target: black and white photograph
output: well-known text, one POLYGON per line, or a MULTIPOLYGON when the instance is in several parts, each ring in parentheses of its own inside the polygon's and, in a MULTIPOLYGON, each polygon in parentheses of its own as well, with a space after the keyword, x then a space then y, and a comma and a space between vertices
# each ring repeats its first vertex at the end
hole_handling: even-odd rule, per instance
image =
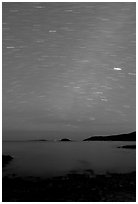
POLYGON ((2 202, 136 202, 136 2, 115 2, 69 1, 17 2, 6 2, 2 3, 2 202))

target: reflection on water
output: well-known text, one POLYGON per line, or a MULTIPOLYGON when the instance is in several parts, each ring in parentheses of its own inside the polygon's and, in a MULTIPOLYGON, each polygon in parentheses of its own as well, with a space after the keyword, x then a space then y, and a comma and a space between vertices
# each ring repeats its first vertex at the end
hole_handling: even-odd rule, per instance
POLYGON ((3 142, 3 154, 8 154, 14 156, 14 160, 6 167, 3 173, 3 176, 15 173, 16 175, 23 176, 41 176, 39 177, 61 175, 69 171, 74 170, 79 170, 77 171, 88 169, 94 169, 95 173, 116 172, 129 172, 135 170, 136 163, 135 158, 136 158, 136 154, 135 150, 118 148, 117 147, 121 145, 136 144, 133 142, 97 142, 71 142, 67 143, 55 142, 3 142))

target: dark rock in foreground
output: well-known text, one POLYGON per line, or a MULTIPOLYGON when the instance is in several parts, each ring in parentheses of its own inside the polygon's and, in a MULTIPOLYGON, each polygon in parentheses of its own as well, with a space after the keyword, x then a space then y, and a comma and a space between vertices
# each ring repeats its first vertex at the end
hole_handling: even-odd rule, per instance
POLYGON ((126 145, 122 146, 117 147, 119 148, 132 149, 136 149, 136 145, 126 145))
POLYGON ((89 172, 79 173, 70 173, 66 176, 62 176, 45 179, 35 178, 30 179, 17 177, 9 178, 7 177, 3 178, 3 187, 2 196, 3 202, 136 202, 136 174, 135 172, 123 174, 112 174, 108 173, 107 175, 94 175, 89 172))
POLYGON ((136 141, 136 132, 131 132, 133 133, 124 134, 109 136, 95 136, 82 140, 85 141, 136 141))
POLYGON ((4 167, 14 158, 12 156, 8 155, 2 155, 2 167, 4 167))
POLYGON ((59 141, 63 142, 70 142, 71 140, 67 138, 64 138, 59 141))

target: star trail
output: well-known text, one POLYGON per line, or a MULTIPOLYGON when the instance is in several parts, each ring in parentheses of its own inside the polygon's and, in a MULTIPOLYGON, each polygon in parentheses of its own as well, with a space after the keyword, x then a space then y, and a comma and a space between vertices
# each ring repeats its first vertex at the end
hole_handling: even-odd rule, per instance
POLYGON ((32 130, 72 130, 77 131, 86 130, 103 133, 122 132, 129 132, 135 130, 135 86, 136 65, 135 52, 136 36, 135 3, 126 2, 106 3, 91 2, 87 3, 59 2, 28 3, 22 2, 15 3, 5 2, 3 5, 3 130, 15 129, 32 130))

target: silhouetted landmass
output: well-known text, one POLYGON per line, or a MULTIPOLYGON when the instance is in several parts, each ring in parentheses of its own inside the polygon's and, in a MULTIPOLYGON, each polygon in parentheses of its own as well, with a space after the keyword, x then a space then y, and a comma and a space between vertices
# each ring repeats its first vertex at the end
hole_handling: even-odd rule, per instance
POLYGON ((71 140, 67 138, 64 138, 59 141, 63 142, 71 142, 71 140))
POLYGON ((136 174, 135 172, 123 174, 112 174, 108 173, 107 175, 94 175, 93 170, 88 170, 87 172, 79 173, 72 172, 65 176, 62 176, 45 179, 35 178, 34 177, 22 178, 16 177, 14 174, 11 178, 5 177, 3 179, 3 190, 2 201, 5 202, 136 202, 136 174))
POLYGON ((122 146, 117 147, 119 148, 132 149, 136 149, 136 145, 126 145, 122 146))
POLYGON ((30 140, 5 140, 2 142, 13 142, 11 143, 17 142, 19 143, 26 142, 24 143, 29 142, 47 142, 49 140, 43 139, 32 139, 30 140))
POLYGON ((8 155, 2 155, 2 167, 4 167, 14 158, 12 156, 8 155))
POLYGON ((45 142, 49 140, 43 139, 36 139, 34 140, 29 140, 30 142, 34 141, 32 142, 45 142))
POLYGON ((82 140, 85 141, 136 141, 136 132, 131 132, 133 133, 123 134, 118 135, 106 136, 95 136, 82 140))

